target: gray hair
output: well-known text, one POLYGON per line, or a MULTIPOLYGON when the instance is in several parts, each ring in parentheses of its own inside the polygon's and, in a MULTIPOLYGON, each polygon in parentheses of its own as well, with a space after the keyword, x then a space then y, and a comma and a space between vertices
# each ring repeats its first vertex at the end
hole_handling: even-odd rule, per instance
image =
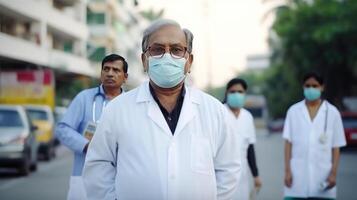
POLYGON ((164 26, 171 25, 171 26, 175 26, 179 28, 184 32, 186 39, 187 47, 187 51, 190 53, 192 53, 193 38, 193 35, 191 31, 187 29, 182 29, 181 27, 176 21, 167 19, 160 19, 155 21, 149 26, 149 27, 144 30, 142 42, 142 52, 144 52, 147 50, 148 46, 148 41, 150 36, 155 32, 164 26))

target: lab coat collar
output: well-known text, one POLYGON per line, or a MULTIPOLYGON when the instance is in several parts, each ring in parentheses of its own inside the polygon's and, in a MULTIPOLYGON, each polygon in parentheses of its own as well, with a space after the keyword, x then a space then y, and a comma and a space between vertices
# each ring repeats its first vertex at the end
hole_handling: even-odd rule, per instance
MULTIPOLYGON (((305 119, 309 122, 313 122, 312 121, 309 115, 308 109, 306 104, 306 100, 305 99, 301 101, 300 100, 299 105, 300 109, 299 109, 302 113, 303 114, 305 119)), ((326 100, 323 100, 322 104, 317 112, 317 116, 320 112, 325 112, 325 109, 326 111, 328 105, 326 100)))
MULTIPOLYGON (((149 82, 144 82, 138 89, 138 94, 136 100, 137 103, 149 102, 148 109, 148 117, 152 120, 165 132, 167 136, 172 137, 172 134, 167 123, 164 118, 163 114, 162 114, 160 109, 150 92, 149 86, 149 82)), ((200 100, 198 92, 193 91, 185 86, 186 93, 185 94, 184 100, 181 111, 177 126, 174 135, 175 137, 179 135, 186 125, 196 116, 197 112, 197 107, 200 103, 200 100)))
POLYGON ((105 96, 105 92, 103 86, 103 84, 100 84, 99 88, 101 88, 99 90, 100 94, 101 94, 105 96))
MULTIPOLYGON (((149 81, 146 81, 139 86, 138 91, 139 89, 138 94, 136 100, 137 103, 150 101, 154 101, 154 99, 151 94, 150 91, 149 85, 149 81)), ((185 100, 187 96, 188 96, 193 103, 200 104, 200 98, 197 92, 192 92, 190 87, 189 89, 185 84, 185 100)))
MULTIPOLYGON (((100 84, 99 88, 101 88, 99 90, 100 94, 104 95, 105 96, 106 96, 105 93, 103 86, 103 84, 100 84)), ((123 88, 122 87, 120 88, 121 92, 120 94, 124 94, 125 92, 123 88)))
POLYGON ((230 117, 231 116, 233 119, 238 120, 240 118, 241 114, 243 108, 241 108, 240 113, 237 118, 230 108, 227 103, 224 103, 224 105, 228 111, 230 117))

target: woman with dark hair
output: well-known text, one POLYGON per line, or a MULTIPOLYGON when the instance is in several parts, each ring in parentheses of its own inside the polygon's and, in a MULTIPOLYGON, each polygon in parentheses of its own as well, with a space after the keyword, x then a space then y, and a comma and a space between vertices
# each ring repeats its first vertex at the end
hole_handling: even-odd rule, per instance
POLYGON ((291 106, 288 111, 284 126, 283 136, 285 140, 285 188, 284 192, 285 200, 292 199, 336 199, 336 177, 339 158, 339 148, 346 145, 344 131, 340 114, 336 107, 332 105, 320 96, 324 90, 324 84, 323 79, 318 73, 307 73, 303 79, 303 92, 305 99, 291 106))
POLYGON ((246 82, 243 79, 235 78, 228 82, 226 89, 224 101, 225 105, 228 110, 229 115, 228 119, 233 128, 237 128, 235 132, 238 136, 239 142, 241 144, 242 166, 241 178, 240 179, 235 193, 234 200, 246 200, 250 199, 250 195, 252 188, 249 183, 250 183, 250 174, 248 170, 249 167, 254 179, 254 184, 256 189, 259 190, 262 184, 258 174, 258 171, 256 163, 254 148, 254 144, 256 140, 254 124, 252 115, 249 111, 243 108, 245 102, 245 98, 246 92, 248 87, 246 82))

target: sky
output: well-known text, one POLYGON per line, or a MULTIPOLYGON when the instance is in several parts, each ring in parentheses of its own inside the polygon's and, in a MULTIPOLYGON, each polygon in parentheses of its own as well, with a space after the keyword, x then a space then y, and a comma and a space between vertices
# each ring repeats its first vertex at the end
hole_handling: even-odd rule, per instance
POLYGON ((180 23, 182 27, 190 29, 194 35, 193 47, 194 61, 189 77, 195 86, 203 89, 209 86, 216 87, 223 86, 232 78, 246 69, 246 59, 248 55, 261 54, 265 54, 268 52, 267 35, 269 24, 268 20, 263 20, 263 16, 267 11, 267 5, 262 3, 262 0, 163 0, 141 0, 139 6, 144 9, 151 8, 157 11, 163 8, 165 10, 164 14, 164 18, 172 19, 180 23))

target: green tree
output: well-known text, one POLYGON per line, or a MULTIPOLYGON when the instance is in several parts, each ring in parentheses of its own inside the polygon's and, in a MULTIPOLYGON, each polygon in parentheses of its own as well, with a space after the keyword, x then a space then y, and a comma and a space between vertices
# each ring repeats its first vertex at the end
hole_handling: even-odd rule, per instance
POLYGON ((326 78, 325 87, 325 97, 340 108, 343 108, 342 101, 342 97, 357 95, 357 27, 355 24, 357 20, 357 1, 353 0, 290 0, 285 6, 279 7, 276 11, 276 19, 272 27, 272 32, 270 40, 270 44, 273 52, 271 60, 272 65, 267 74, 266 86, 264 88, 264 92, 268 99, 268 104, 273 116, 281 116, 291 104, 302 98, 302 85, 301 80, 304 74, 309 71, 316 71, 322 74, 326 78))
POLYGON ((56 86, 56 104, 60 106, 69 106, 64 104, 64 101, 68 101, 65 103, 68 103, 80 92, 85 89, 91 88, 93 87, 97 87, 100 83, 98 79, 91 78, 82 76, 77 76, 79 77, 75 77, 67 78, 57 79, 56 86))
POLYGON ((152 8, 150 8, 150 9, 142 11, 140 13, 143 17, 151 21, 152 21, 162 18, 162 17, 164 13, 164 9, 160 9, 159 11, 156 11, 152 8))

